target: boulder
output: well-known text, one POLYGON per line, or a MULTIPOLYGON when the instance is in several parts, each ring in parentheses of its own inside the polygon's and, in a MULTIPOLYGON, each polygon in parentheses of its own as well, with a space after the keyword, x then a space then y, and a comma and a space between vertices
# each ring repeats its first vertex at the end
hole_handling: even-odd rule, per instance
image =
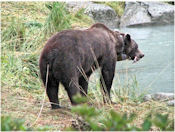
POLYGON ((110 28, 118 28, 119 24, 119 19, 115 11, 115 10, 108 6, 103 4, 98 4, 91 2, 82 2, 78 1, 80 2, 66 2, 67 6, 68 6, 69 10, 74 11, 76 11, 82 8, 85 8, 85 12, 84 13, 91 17, 95 22, 99 22, 104 24, 110 28))
POLYGON ((175 100, 171 100, 167 102, 167 105, 170 106, 174 106, 175 102, 175 100))
POLYGON ((86 8, 85 13, 89 15, 90 17, 94 19, 95 22, 99 22, 104 24, 110 28, 114 28, 118 27, 119 23, 119 19, 115 11, 115 10, 110 7, 106 5, 101 4, 97 4, 93 3, 94 4, 88 4, 90 5, 86 8))
POLYGON ((166 3, 160 2, 126 2, 125 10, 124 13, 121 18, 120 23, 120 27, 123 27, 137 25, 141 25, 158 24, 165 24, 174 23, 174 6, 166 3))
POLYGON ((125 10, 124 13, 121 18, 120 23, 120 27, 130 26, 134 25, 138 25, 142 24, 151 23, 151 18, 146 9, 146 7, 142 6, 141 6, 139 2, 126 2, 125 10))
POLYGON ((174 6, 166 3, 158 2, 143 2, 143 5, 144 3, 147 7, 148 5, 148 12, 151 17, 153 23, 163 23, 161 24, 168 23, 174 23, 174 6))

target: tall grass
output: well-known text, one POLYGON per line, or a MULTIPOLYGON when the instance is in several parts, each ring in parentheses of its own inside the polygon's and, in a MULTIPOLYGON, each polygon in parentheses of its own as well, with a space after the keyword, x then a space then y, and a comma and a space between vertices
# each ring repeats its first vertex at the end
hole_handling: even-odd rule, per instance
MULTIPOLYGON (((129 74, 124 72, 123 74, 129 78, 130 78, 129 81, 126 77, 125 79, 121 79, 117 74, 116 72, 115 77, 116 78, 114 78, 112 87, 111 92, 112 101, 116 103, 130 102, 137 103, 142 103, 143 101, 143 99, 144 95, 149 91, 142 91, 138 81, 135 75, 127 75, 129 74)), ((96 100, 93 102, 101 102, 102 103, 103 98, 102 100, 103 95, 101 90, 100 79, 99 81, 100 75, 100 74, 99 70, 98 70, 94 72, 90 78, 89 85, 89 96, 93 99, 91 100, 96 100)))
POLYGON ((64 3, 57 2, 53 2, 53 3, 49 5, 47 4, 46 6, 50 11, 49 15, 45 23, 45 32, 46 34, 50 34, 61 31, 61 30, 70 28, 71 27, 70 22, 71 16, 67 9, 66 8, 64 3))
MULTIPOLYGON (((39 76, 39 70, 38 63, 39 55, 44 43, 47 39, 49 37, 54 33, 67 28, 70 28, 70 15, 65 8, 65 4, 57 2, 52 2, 54 3, 48 3, 51 4, 52 8, 49 13, 48 18, 46 15, 46 21, 42 24, 41 22, 33 21, 33 22, 25 20, 18 15, 17 16, 17 17, 12 16, 7 19, 6 16, 2 16, 3 20, 8 20, 8 27, 7 25, 2 28, 2 54, 1 58, 2 62, 2 88, 3 86, 10 87, 14 87, 19 88, 17 87, 28 89, 26 90, 39 89, 41 86, 41 84, 39 76)), ((15 4, 16 3, 7 3, 11 5, 15 4)), ((24 4, 18 3, 22 6, 24 4)), ((3 9, 5 15, 5 9, 3 9)))
POLYGON ((124 79, 117 75, 117 74, 116 72, 116 77, 114 79, 114 88, 112 92, 113 92, 114 100, 118 101, 119 102, 124 102, 131 101, 136 103, 140 103, 144 101, 143 100, 144 95, 149 91, 145 91, 141 90, 142 88, 139 84, 139 82, 138 82, 136 77, 135 74, 133 74, 129 75, 128 71, 122 73, 125 77, 124 79))
POLYGON ((17 21, 13 19, 12 18, 11 24, 7 29, 2 31, 2 44, 2 48, 5 48, 10 50, 19 51, 21 48, 22 43, 25 41, 26 29, 24 25, 21 20, 17 21), (5 41, 10 41, 8 40, 13 40, 8 43, 9 44, 3 43, 5 41), (7 45, 4 45, 5 44, 7 45))
POLYGON ((11 53, 9 54, 5 54, 1 56, 2 67, 2 74, 1 72, 2 78, 2 89, 3 87, 14 88, 23 88, 27 90, 38 89, 41 87, 41 83, 39 79, 38 66, 38 58, 34 53, 33 55, 23 54, 18 56, 15 54, 11 53))

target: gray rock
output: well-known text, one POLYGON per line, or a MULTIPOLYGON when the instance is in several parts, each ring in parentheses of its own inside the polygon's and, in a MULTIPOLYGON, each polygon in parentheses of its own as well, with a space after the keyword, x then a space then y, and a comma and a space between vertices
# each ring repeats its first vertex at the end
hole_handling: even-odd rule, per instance
POLYGON ((174 23, 174 6, 166 3, 158 2, 144 2, 146 3, 142 2, 148 7, 148 12, 152 19, 152 22, 157 23, 174 23))
POLYGON ((167 102, 167 105, 170 106, 174 106, 175 102, 175 100, 171 100, 167 102))
POLYGON ((149 94, 147 95, 145 95, 143 99, 144 101, 144 102, 152 100, 152 96, 149 94))
POLYGON ((165 100, 173 100, 174 98, 174 93, 168 93, 158 92, 160 93, 156 93, 152 95, 152 97, 153 99, 158 101, 165 100))
POLYGON ((118 27, 119 23, 119 19, 115 11, 115 10, 110 7, 106 5, 101 4, 97 4, 93 3, 94 4, 88 4, 90 5, 86 8, 85 13, 87 14, 95 20, 95 22, 99 22, 104 24, 110 28, 114 28, 118 27))
POLYGON ((131 26, 135 25, 156 24, 162 24, 173 23, 174 21, 174 6, 172 5, 160 2, 126 2, 125 10, 120 22, 120 27, 131 26))
POLYGON ((66 2, 66 3, 68 7, 69 11, 73 11, 73 12, 77 11, 82 8, 85 8, 85 13, 92 18, 95 22, 99 22, 104 24, 110 28, 117 28, 119 25, 119 19, 115 11, 115 10, 110 7, 106 5, 93 3, 94 2, 82 2, 78 1, 80 2, 66 2))
POLYGON ((142 24, 151 23, 151 18, 147 12, 147 9, 143 6, 139 5, 141 4, 137 2, 126 2, 126 5, 124 13, 121 18, 120 23, 120 27, 130 26, 134 25, 138 25, 142 24))

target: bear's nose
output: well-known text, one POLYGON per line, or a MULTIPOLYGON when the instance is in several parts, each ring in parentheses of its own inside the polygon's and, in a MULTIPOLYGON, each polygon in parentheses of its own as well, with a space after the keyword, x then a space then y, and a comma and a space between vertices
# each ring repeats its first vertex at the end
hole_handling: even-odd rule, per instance
POLYGON ((144 57, 144 54, 142 54, 141 53, 140 58, 144 57))

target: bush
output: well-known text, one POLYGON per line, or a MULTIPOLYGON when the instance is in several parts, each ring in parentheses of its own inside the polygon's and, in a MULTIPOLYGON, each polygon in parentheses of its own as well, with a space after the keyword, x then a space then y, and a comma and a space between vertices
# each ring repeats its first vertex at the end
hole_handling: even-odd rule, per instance
POLYGON ((49 130, 49 127, 45 126, 47 127, 40 127, 33 129, 35 128, 29 128, 24 125, 24 120, 20 119, 16 119, 11 117, 12 116, 1 116, 1 130, 4 131, 34 131, 32 130, 42 131, 49 130))
POLYGON ((28 129, 24 126, 24 121, 20 119, 13 119, 9 116, 1 116, 1 130, 4 131, 11 131, 12 130, 16 131, 19 130, 17 131, 22 130, 20 131, 30 130, 28 129))
MULTIPOLYGON (((104 115, 103 118, 100 117, 102 113, 103 112, 92 107, 90 107, 86 105, 81 105, 83 106, 77 106, 72 108, 72 112, 76 113, 81 116, 88 126, 89 127, 86 126, 84 130, 97 131, 137 131, 148 131, 152 129, 152 125, 153 126, 163 131, 170 131, 174 130, 174 120, 170 120, 168 117, 168 114, 162 115, 164 114, 155 113, 151 113, 146 117, 145 117, 144 121, 140 127, 136 127, 133 123, 137 116, 135 113, 127 114, 128 113, 120 114, 118 113, 113 110, 111 110, 104 115)), ((76 128, 82 128, 80 125, 79 127, 75 127, 70 129, 71 130, 80 130, 76 128)))

